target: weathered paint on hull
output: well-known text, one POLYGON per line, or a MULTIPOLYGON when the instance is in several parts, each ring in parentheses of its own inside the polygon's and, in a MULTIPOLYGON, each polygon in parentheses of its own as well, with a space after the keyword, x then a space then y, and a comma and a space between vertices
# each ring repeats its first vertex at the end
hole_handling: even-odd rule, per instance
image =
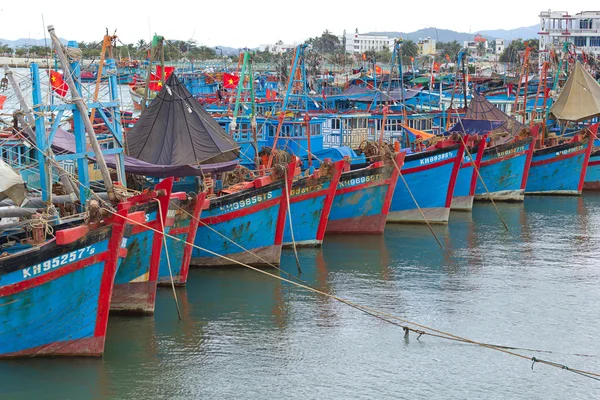
POLYGON ((453 196, 451 206, 451 210, 454 211, 471 211, 473 206, 474 199, 474 195, 472 196, 453 196))
POLYGON ((488 196, 488 194, 479 195, 477 193, 474 198, 477 201, 490 201, 490 196, 492 201, 513 202, 520 202, 524 201, 524 190, 520 189, 515 190, 511 190, 491 192, 488 196))
MULTIPOLYGON (((27 251, 3 258, 0 270, 0 280, 4 283, 0 287, 0 358, 43 356, 100 356, 103 352, 112 290, 125 224, 121 218, 113 223, 89 232, 84 236, 67 244, 57 244, 57 240, 52 240, 41 246, 39 251, 32 253, 27 251)), ((119 215, 126 216, 124 211, 119 215)))
POLYGON ((592 140, 586 140, 566 143, 534 151, 525 193, 539 195, 580 195, 582 190, 586 173, 586 169, 592 146, 592 140))
POLYGON ((485 187, 478 179, 475 194, 475 201, 489 201, 490 196, 495 201, 520 202, 524 200, 524 192, 532 156, 533 154, 532 142, 534 137, 485 149, 480 168, 481 177, 485 183, 485 187))
MULTIPOLYGON (((235 266, 240 262, 254 266, 279 265, 287 207, 289 193, 285 190, 286 184, 282 179, 263 186, 256 180, 254 187, 221 197, 211 199, 209 208, 203 211, 194 242, 195 246, 192 251, 191 266, 235 266)), ((292 163, 288 168, 287 176, 283 178, 288 180, 287 188, 291 188, 294 171, 292 163)))
POLYGON ((451 147, 407 155, 402 171, 406 184, 401 180, 397 185, 393 196, 387 222, 394 223, 426 223, 414 202, 422 209, 431 210, 430 215, 426 217, 430 223, 447 224, 451 201, 458 172, 464 149, 463 145, 455 145, 451 147), (447 209, 448 212, 440 212, 439 209, 447 209), (415 200, 410 196, 411 191, 415 200))
MULTIPOLYGON (((344 161, 339 161, 333 165, 329 176, 320 177, 318 172, 313 176, 301 178, 293 183, 290 199, 291 214, 292 224, 296 246, 305 247, 318 247, 322 244, 331 209, 333 204, 336 190, 342 171, 344 161)), ((293 246, 289 219, 287 215, 283 243, 284 248, 293 246)))
POLYGON ((154 313, 155 303, 157 280, 151 281, 146 280, 139 282, 131 282, 120 284, 115 284, 112 297, 112 301, 110 309, 111 312, 148 315, 154 313))
MULTIPOLYGON (((382 162, 371 164, 369 167, 343 173, 338 184, 335 196, 326 229, 326 233, 339 234, 383 234, 392 198, 399 176, 398 169, 392 164, 387 166, 382 162)), ((404 161, 405 153, 401 153, 396 156, 396 165, 401 169, 404 161)))
POLYGON ((216 256, 194 257, 192 259, 191 265, 198 267, 224 267, 239 266, 241 263, 257 267, 278 266, 280 261, 282 245, 274 245, 252 249, 251 253, 245 251, 241 251, 233 253, 229 253, 225 255, 228 259, 216 256))
POLYGON ((150 314, 154 312, 155 300, 160 258, 163 245, 163 229, 172 224, 172 218, 167 218, 171 208, 170 203, 171 191, 173 179, 165 179, 156 186, 155 192, 151 195, 142 194, 129 199, 128 210, 136 212, 143 211, 145 215, 145 221, 143 225, 131 224, 131 232, 127 240, 127 256, 119 265, 115 280, 112 303, 110 308, 111 312, 135 314, 150 314))
POLYGON ((600 190, 600 149, 595 149, 597 150, 593 151, 588 162, 588 167, 586 173, 583 189, 586 190, 593 190, 595 191, 600 190))
MULTIPOLYGON (((424 222, 421 212, 417 209, 411 210, 390 212, 387 218, 388 222, 403 223, 418 223, 420 224, 424 222)), ((447 224, 448 222, 450 212, 450 208, 442 207, 438 207, 434 208, 421 208, 421 210, 429 222, 433 224, 447 224)))

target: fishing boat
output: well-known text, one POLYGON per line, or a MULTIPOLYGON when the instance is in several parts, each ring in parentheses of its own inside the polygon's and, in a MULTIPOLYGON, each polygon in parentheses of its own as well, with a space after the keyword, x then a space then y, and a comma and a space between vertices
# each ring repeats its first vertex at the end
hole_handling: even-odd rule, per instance
POLYGON ((196 246, 193 250, 191 264, 195 266, 230 266, 242 263, 257 266, 266 266, 279 265, 286 219, 287 206, 296 168, 295 162, 285 166, 279 165, 275 166, 276 174, 260 177, 248 182, 242 182, 222 190, 220 196, 211 197, 209 209, 203 211, 195 241, 196 246))
POLYGON ((171 190, 174 179, 165 179, 156 186, 155 190, 128 198, 126 202, 119 204, 119 209, 124 209, 131 213, 143 212, 143 221, 132 222, 126 240, 127 257, 120 262, 114 281, 114 287, 110 309, 113 312, 144 314, 152 314, 154 310, 160 258, 163 246, 163 236, 165 228, 172 226, 174 222, 173 218, 168 218, 168 214, 174 212, 179 202, 179 198, 175 196, 171 199, 171 190))
POLYGON ((394 155, 395 159, 385 159, 385 161, 377 161, 365 167, 351 170, 348 162, 345 166, 345 170, 340 178, 327 225, 326 233, 333 234, 383 234, 390 207, 397 182, 405 157, 405 152, 394 155))
POLYGON ((179 192, 172 195, 179 200, 178 206, 174 209, 169 211, 170 215, 167 216, 166 233, 165 242, 161 253, 158 278, 158 285, 184 285, 187 281, 192 252, 194 242, 201 213, 203 208, 208 206, 208 202, 205 202, 206 193, 201 193, 197 195, 189 196, 184 192, 179 192), (173 224, 168 220, 173 218, 173 224))
POLYGON ((286 224, 283 241, 284 246, 291 246, 294 241, 297 246, 320 246, 323 240, 339 182, 345 162, 341 161, 333 163, 329 160, 324 160, 320 167, 308 176, 301 177, 293 182, 290 197, 290 203, 291 223, 286 224))
POLYGON ((459 118, 457 123, 448 131, 452 133, 487 135, 486 144, 479 167, 479 175, 476 183, 474 200, 515 201, 523 201, 524 193, 534 148, 533 143, 536 137, 530 134, 528 127, 520 123, 497 108, 480 93, 474 92, 470 103, 463 118, 459 118))
POLYGON ((116 216, 86 223, 79 220, 54 226, 54 237, 45 238, 45 223, 41 218, 33 229, 33 238, 23 231, 0 236, 4 254, 0 259, 0 358, 49 355, 75 355, 98 356, 103 354, 113 284, 118 261, 125 253, 121 246, 125 225, 123 217, 127 217, 127 211, 123 210, 116 216))
POLYGON ((593 136, 599 126, 595 125, 589 135, 586 131, 575 134, 573 138, 562 143, 558 143, 552 138, 548 140, 555 145, 549 144, 543 148, 534 150, 525 192, 526 194, 569 195, 580 195, 582 191, 590 156, 593 146, 593 136))
POLYGON ((401 184, 397 185, 393 195, 387 221, 395 223, 426 223, 423 214, 429 223, 444 224, 448 223, 454 188, 464 151, 464 144, 453 139, 445 139, 431 146, 425 151, 411 153, 406 155, 402 169, 402 174, 405 180, 401 184))
MULTIPOLYGON (((583 188, 600 190, 600 159, 598 151, 594 149, 594 145, 599 142, 597 134, 600 111, 600 85, 580 63, 576 62, 575 67, 565 83, 558 97, 550 109, 551 115, 556 119, 558 124, 564 124, 562 131, 567 131, 567 124, 577 124, 580 128, 584 122, 591 123, 581 131, 571 132, 566 135, 568 141, 559 145, 558 141, 562 138, 551 137, 549 132, 547 141, 552 141, 556 148, 552 150, 548 149, 545 157, 539 160, 544 168, 545 185, 530 187, 534 190, 546 189, 550 191, 558 191, 563 194, 579 194, 583 188)), ((535 156, 531 167, 538 167, 538 161, 535 156)), ((530 188, 528 183, 528 193, 530 188)))

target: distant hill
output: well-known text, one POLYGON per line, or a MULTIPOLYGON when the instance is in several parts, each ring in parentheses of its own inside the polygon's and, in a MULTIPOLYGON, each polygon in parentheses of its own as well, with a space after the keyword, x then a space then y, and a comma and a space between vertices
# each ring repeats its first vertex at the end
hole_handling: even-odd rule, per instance
POLYGON ((469 33, 459 32, 451 30, 435 28, 427 28, 408 33, 400 32, 371 32, 366 34, 379 35, 385 35, 391 37, 401 37, 408 40, 418 41, 419 39, 430 38, 435 39, 439 42, 448 42, 456 40, 460 43, 470 40, 478 33, 490 40, 501 38, 510 41, 519 38, 526 39, 533 38, 537 38, 538 25, 534 25, 529 27, 523 27, 510 30, 492 30, 469 33))
MULTIPOLYGON (((51 39, 49 37, 46 39, 38 39, 22 38, 14 40, 2 39, 0 37, 0 44, 7 44, 9 47, 14 48, 25 46, 44 46, 45 44, 50 47, 51 43, 51 39)), ((61 42, 66 45, 69 41, 60 37, 61 42)))
POLYGON ((523 27, 510 30, 489 30, 478 32, 487 37, 497 38, 501 38, 510 41, 520 38, 521 39, 529 39, 538 37, 539 25, 535 25, 528 27, 523 27))

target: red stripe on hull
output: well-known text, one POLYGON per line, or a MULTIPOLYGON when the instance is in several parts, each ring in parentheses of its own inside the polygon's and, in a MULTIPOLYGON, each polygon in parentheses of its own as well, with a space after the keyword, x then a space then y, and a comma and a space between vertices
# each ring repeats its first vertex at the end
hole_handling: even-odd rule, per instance
POLYGON ((587 171, 589 161, 593 148, 594 141, 594 137, 598 137, 596 135, 598 127, 597 123, 590 128, 592 135, 588 136, 588 145, 586 150, 585 158, 583 163, 583 167, 580 174, 580 180, 578 186, 578 190, 580 194, 583 189, 585 182, 585 178, 587 171))
POLYGON ((509 159, 517 157, 523 155, 527 153, 527 151, 522 151, 522 152, 510 154, 510 155, 493 159, 492 160, 482 161, 481 166, 482 167, 502 162, 509 159))
POLYGON ((321 242, 317 245, 320 246, 324 238, 329 218, 330 212, 332 208, 338 184, 342 174, 345 161, 341 160, 334 163, 335 171, 330 182, 330 186, 328 194, 325 198, 323 210, 321 216, 318 227, 316 237, 317 242, 321 242))
POLYGON ((450 208, 452 201, 453 194, 456 183, 456 181, 461 163, 464 155, 465 147, 464 141, 462 141, 459 149, 457 152, 457 156, 454 160, 454 164, 451 175, 449 185, 448 184, 447 196, 445 204, 445 208, 450 208))
POLYGON ((476 186, 483 157, 485 150, 485 144, 487 140, 488 135, 486 133, 482 138, 479 144, 478 152, 475 159, 475 167, 472 176, 470 185, 469 196, 474 196, 475 194, 476 186))
POLYGON ((453 162, 457 159, 457 157, 453 157, 446 160, 439 162, 431 164, 421 166, 417 167, 409 168, 402 170, 402 174, 404 175, 408 175, 409 174, 423 171, 436 168, 453 162))
POLYGON ((555 162, 574 157, 583 154, 587 151, 587 147, 579 151, 561 155, 539 161, 535 161, 531 163, 532 167, 549 164, 555 162))
POLYGON ((596 166, 600 165, 600 161, 592 161, 594 162, 589 162, 588 164, 588 168, 590 166, 596 166))
POLYGON ((150 314, 154 313, 157 281, 152 281, 127 283, 123 284, 115 284, 113 289, 112 300, 110 307, 111 312, 138 314, 150 314))
MULTIPOLYGON (((200 221, 207 225, 211 225, 232 220, 238 218, 261 211, 281 203, 280 198, 275 198, 256 204, 257 205, 216 216, 212 217, 202 218, 200 221)), ((283 188, 281 192, 286 192, 283 188)))
POLYGON ((387 214, 387 211, 384 215, 380 214, 371 216, 361 217, 342 219, 334 221, 329 221, 327 225, 327 234, 367 234, 380 235, 384 232, 387 214))
POLYGON ((0 297, 4 297, 42 285, 48 282, 59 278, 73 272, 94 264, 107 260, 108 250, 88 258, 84 259, 61 268, 41 275, 37 277, 33 278, 0 288, 0 297))
POLYGON ((48 355, 57 356, 89 356, 100 357, 103 353, 105 340, 105 336, 97 336, 90 338, 86 338, 61 342, 52 343, 12 353, 4 354, 0 358, 14 358, 38 356, 48 355))
POLYGON ((123 238, 126 224, 126 220, 118 217, 127 217, 127 210, 120 210, 117 214, 112 230, 108 248, 108 256, 105 262, 105 268, 100 287, 100 292, 99 296, 95 331, 94 336, 104 338, 106 334, 109 312, 112 296, 114 281, 121 252, 121 242, 123 238))
POLYGON ((188 278, 191 258, 193 249, 192 244, 194 242, 204 202, 207 194, 204 192, 197 195, 195 206, 192 214, 193 216, 188 228, 188 233, 182 260, 180 275, 176 284, 182 285, 186 283, 188 278))

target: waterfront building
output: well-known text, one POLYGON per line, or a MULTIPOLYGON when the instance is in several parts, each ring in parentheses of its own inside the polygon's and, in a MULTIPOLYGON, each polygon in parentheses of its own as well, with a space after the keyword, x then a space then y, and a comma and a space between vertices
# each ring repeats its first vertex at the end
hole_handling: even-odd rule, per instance
POLYGON ((583 11, 573 15, 566 11, 554 11, 550 10, 540 12, 539 48, 541 52, 547 52, 551 49, 556 49, 561 50, 564 42, 569 42, 575 45, 579 49, 588 53, 592 52, 596 54, 600 54, 600 11, 583 11))
POLYGON ((436 53, 436 39, 426 38, 424 39, 419 39, 418 43, 419 55, 431 55, 436 53))
POLYGON ((379 35, 359 34, 357 28, 353 34, 346 34, 339 37, 341 43, 343 43, 345 38, 345 51, 351 53, 363 53, 367 51, 381 51, 386 48, 393 49, 395 38, 390 37, 383 35, 379 35))

